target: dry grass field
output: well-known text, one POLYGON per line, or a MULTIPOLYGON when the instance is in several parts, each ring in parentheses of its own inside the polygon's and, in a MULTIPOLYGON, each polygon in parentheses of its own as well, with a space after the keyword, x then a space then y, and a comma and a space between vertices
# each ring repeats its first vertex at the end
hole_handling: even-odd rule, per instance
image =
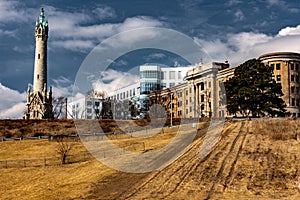
MULTIPOLYGON (((205 123, 199 126, 198 135, 186 153, 180 157, 174 162, 163 169, 152 172, 140 174, 135 174, 120 172, 105 166, 95 159, 77 163, 42 167, 12 168, 0 168, 0 193, 1 199, 259 199, 300 199, 300 132, 299 128, 300 120, 284 119, 258 119, 260 120, 226 122, 219 140, 212 152, 203 159, 199 160, 199 151, 205 139, 207 128, 205 123)), ((10 141, 0 143, 0 160, 36 158, 56 156, 56 143, 45 140, 28 140, 24 141, 10 141)), ((137 143, 144 143, 146 149, 133 148, 128 150, 137 151, 150 151, 161 148, 170 142, 176 134, 177 127, 170 129, 165 129, 163 133, 147 138, 133 138, 129 135, 113 135, 109 136, 112 142, 121 147, 130 147, 137 143)), ((84 145, 80 142, 73 142, 72 154, 86 151, 84 145)), ((70 126, 70 122, 63 122, 61 127, 70 126)), ((15 128, 14 133, 19 131, 15 128)), ((44 129, 40 124, 39 128, 44 129)), ((50 135, 52 130, 48 130, 50 135)))

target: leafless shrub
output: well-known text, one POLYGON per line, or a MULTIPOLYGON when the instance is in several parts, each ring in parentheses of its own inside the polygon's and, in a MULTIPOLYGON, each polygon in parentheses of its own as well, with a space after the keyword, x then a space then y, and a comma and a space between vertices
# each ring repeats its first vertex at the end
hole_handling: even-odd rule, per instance
POLYGON ((61 164, 66 164, 66 160, 67 156, 71 150, 72 148, 72 144, 68 138, 69 137, 62 136, 58 136, 57 138, 56 136, 57 146, 56 150, 59 155, 60 155, 61 159, 61 164))

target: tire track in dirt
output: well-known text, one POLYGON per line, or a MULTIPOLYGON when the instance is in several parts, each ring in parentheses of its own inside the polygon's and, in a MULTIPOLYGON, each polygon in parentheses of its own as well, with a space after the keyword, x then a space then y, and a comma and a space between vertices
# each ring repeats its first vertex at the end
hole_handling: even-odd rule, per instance
POLYGON ((239 147, 237 154, 233 163, 230 168, 230 170, 228 176, 226 177, 223 191, 225 191, 228 186, 230 185, 234 178, 234 175, 233 175, 235 168, 237 162, 240 157, 242 149, 244 148, 247 135, 248 132, 249 134, 249 124, 247 127, 246 133, 244 133, 241 144, 239 147))
MULTIPOLYGON (((237 135, 234 139, 228 152, 223 160, 221 165, 219 169, 215 179, 210 189, 209 189, 207 197, 204 199, 208 200, 211 199, 215 192, 215 191, 217 184, 221 183, 225 172, 225 169, 226 165, 230 163, 230 160, 232 156, 234 159, 233 164, 232 162, 230 170, 233 170, 234 161, 236 160, 239 154, 239 150, 240 151, 245 139, 246 133, 243 132, 244 126, 245 126, 245 122, 243 121, 241 125, 240 129, 237 135), (241 141, 239 147, 238 145, 238 150, 236 155, 234 157, 234 152, 237 146, 237 144, 240 140, 241 141), (242 140, 239 139, 242 137, 242 140)), ((227 177, 230 175, 230 171, 229 174, 227 177)), ((231 173, 233 173, 232 171, 231 173)))
MULTIPOLYGON (((196 169, 205 161, 200 161, 198 153, 201 145, 203 142, 205 133, 201 138, 197 139, 194 143, 192 147, 182 156, 173 163, 166 168, 156 173, 148 180, 134 189, 134 192, 128 193, 126 198, 137 197, 141 196, 143 193, 142 197, 145 198, 145 195, 150 195, 149 198, 167 198, 175 192, 176 192, 178 188, 183 186, 185 181, 190 177, 190 175, 196 172, 197 173, 196 169)), ((233 127, 229 128, 226 132, 227 133, 236 128, 238 125, 234 123, 233 127)), ((227 145, 224 146, 221 151, 226 149, 227 145)))
MULTIPOLYGON (((201 165, 202 164, 213 154, 209 153, 204 159, 200 161, 198 160, 197 164, 193 166, 191 170, 187 170, 187 171, 184 176, 181 180, 176 186, 166 197, 168 197, 173 193, 179 189, 180 187, 184 187, 184 183, 188 182, 188 178, 191 178, 191 175, 196 172, 202 172, 199 169, 201 165)), ((239 125, 237 124, 236 124, 232 127, 231 127, 222 133, 224 135, 228 134, 229 133, 239 125)), ((225 146, 220 150, 223 151, 227 148, 227 147, 229 143, 227 142, 225 146)), ((217 149, 219 145, 218 143, 214 148, 215 149, 217 149)), ((214 150, 210 151, 213 152, 214 152, 214 150)), ((215 157, 214 157, 215 159, 217 158, 215 157)), ((198 152, 197 155, 198 157, 198 152)), ((215 154, 218 155, 220 154, 215 154)), ((196 158, 195 160, 197 160, 196 158)))
MULTIPOLYGON (((187 151, 187 152, 175 161, 163 169, 152 173, 151 177, 147 178, 148 179, 144 181, 135 188, 130 189, 130 191, 125 192, 123 197, 127 199, 132 197, 141 191, 146 189, 150 187, 152 189, 153 189, 152 185, 159 190, 155 190, 156 193, 159 193, 159 191, 163 191, 162 188, 164 185, 168 183, 168 181, 165 181, 159 184, 157 184, 157 179, 165 178, 169 180, 178 173, 181 169, 185 167, 187 163, 190 163, 194 158, 195 157, 190 157, 190 153, 195 153, 198 146, 195 142, 187 151), (179 162, 179 159, 181 161, 179 165, 175 165, 176 166, 175 168, 173 164, 179 162), (154 182, 154 184, 150 183, 154 182), (168 173, 165 172, 168 171, 168 173)), ((202 142, 206 132, 207 132, 207 128, 200 130, 200 136, 197 140, 202 142)))

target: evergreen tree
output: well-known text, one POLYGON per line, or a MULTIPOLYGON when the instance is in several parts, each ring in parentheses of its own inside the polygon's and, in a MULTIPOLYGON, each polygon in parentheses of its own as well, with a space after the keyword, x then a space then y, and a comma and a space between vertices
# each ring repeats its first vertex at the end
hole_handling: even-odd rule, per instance
POLYGON ((283 96, 281 85, 280 83, 276 83, 272 76, 273 71, 270 66, 265 65, 260 61, 256 59, 251 59, 237 67, 234 73, 234 77, 225 82, 226 95, 227 101, 227 109, 229 113, 235 115, 240 114, 245 117, 256 117, 268 115, 271 116, 280 116, 284 115, 286 106, 284 102, 280 97, 283 96))

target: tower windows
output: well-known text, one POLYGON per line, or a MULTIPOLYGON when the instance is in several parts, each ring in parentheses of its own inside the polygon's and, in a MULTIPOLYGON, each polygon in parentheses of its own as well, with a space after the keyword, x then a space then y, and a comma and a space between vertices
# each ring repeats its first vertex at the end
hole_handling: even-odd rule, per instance
POLYGON ((38 54, 38 59, 40 59, 40 54, 38 54))
POLYGON ((291 93, 295 93, 295 87, 293 85, 291 88, 291 93))
POLYGON ((277 75, 277 77, 276 75, 277 81, 281 81, 281 75, 277 75))
POLYGON ((37 74, 37 79, 39 79, 39 74, 37 74))
POLYGON ((295 98, 292 98, 292 103, 291 101, 293 107, 294 105, 295 107, 295 98))

